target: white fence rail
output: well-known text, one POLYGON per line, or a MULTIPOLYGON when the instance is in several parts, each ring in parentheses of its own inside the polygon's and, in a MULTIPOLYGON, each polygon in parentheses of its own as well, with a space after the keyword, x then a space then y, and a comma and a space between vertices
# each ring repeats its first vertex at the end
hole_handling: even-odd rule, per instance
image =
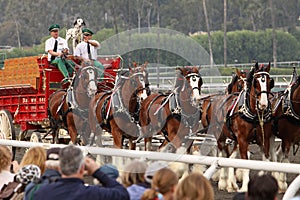
MULTIPOLYGON (((288 173, 300 174, 300 164, 268 162, 264 161, 235 159, 214 157, 207 156, 193 155, 187 155, 167 153, 158 152, 142 151, 137 151, 121 149, 105 148, 97 147, 93 147, 79 146, 83 151, 87 153, 108 156, 126 157, 130 158, 141 159, 146 161, 159 160, 173 162, 179 162, 193 164, 199 164, 211 166, 206 172, 206 177, 210 178, 214 171, 219 167, 228 167, 241 168, 253 170, 257 170, 272 171, 288 173)), ((0 145, 3 145, 19 147, 27 147, 41 146, 47 149, 53 147, 62 147, 66 146, 61 144, 35 143, 31 142, 21 141, 8 140, 0 139, 0 145)), ((289 199, 285 197, 290 197, 294 196, 297 191, 300 187, 300 184, 296 184, 299 182, 300 176, 289 186, 294 188, 289 188, 285 195, 283 199, 289 199)))

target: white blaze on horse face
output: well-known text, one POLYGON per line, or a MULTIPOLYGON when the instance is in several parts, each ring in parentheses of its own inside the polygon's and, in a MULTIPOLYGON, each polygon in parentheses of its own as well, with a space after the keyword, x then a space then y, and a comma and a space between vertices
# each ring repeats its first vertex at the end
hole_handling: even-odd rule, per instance
MULTIPOLYGON (((146 84, 145 79, 140 77, 139 79, 143 87, 142 93, 141 93, 137 96, 141 99, 139 100, 145 100, 147 97, 146 84)), ((143 77, 146 77, 146 72, 143 72, 143 77)))
POLYGON ((261 91, 262 92, 260 96, 261 96, 260 100, 258 105, 260 110, 263 110, 267 108, 268 104, 268 99, 266 91, 267 93, 267 80, 265 75, 263 75, 258 78, 257 79, 260 85, 261 91))
POLYGON ((88 90, 89 97, 90 96, 96 95, 95 94, 97 91, 96 79, 97 79, 96 75, 94 71, 95 70, 89 69, 88 68, 87 73, 89 77, 88 90))
POLYGON ((192 88, 192 96, 193 104, 197 105, 200 100, 200 88, 198 86, 199 80, 200 82, 200 77, 195 75, 194 75, 190 77, 190 84, 192 88))

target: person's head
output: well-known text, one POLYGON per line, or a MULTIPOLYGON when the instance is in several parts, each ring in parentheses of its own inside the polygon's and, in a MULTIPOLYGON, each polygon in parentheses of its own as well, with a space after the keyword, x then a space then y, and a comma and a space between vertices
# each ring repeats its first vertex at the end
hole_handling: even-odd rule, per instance
POLYGON ((214 198, 214 192, 212 187, 210 183, 202 174, 198 173, 191 173, 181 181, 178 185, 176 189, 175 195, 177 200, 191 200, 195 199, 200 200, 213 200, 214 198))
POLYGON ((178 177, 175 172, 174 173, 171 169, 164 167, 162 168, 156 172, 152 179, 151 188, 150 190, 146 190, 143 195, 141 199, 144 200, 150 200, 159 198, 159 194, 163 195, 164 199, 172 199, 173 195, 173 194, 178 183, 178 177), (169 198, 166 197, 168 196, 169 198))
POLYGON ((148 165, 144 162, 136 160, 133 161, 125 166, 122 178, 122 183, 127 187, 131 186, 132 184, 136 184, 145 182, 145 180, 144 176, 147 166, 148 165))
POLYGON ((272 175, 268 174, 258 175, 258 174, 251 178, 248 184, 247 200, 272 200, 276 199, 276 198, 278 191, 278 184, 276 180, 272 175))
POLYGON ((84 39, 88 40, 91 39, 93 34, 94 34, 93 31, 92 31, 89 29, 88 28, 84 28, 82 31, 84 38, 84 39))
POLYGON ((148 165, 148 166, 145 172, 145 180, 149 183, 153 182, 152 181, 152 179, 156 172, 161 169, 164 168, 168 167, 168 164, 165 162, 159 161, 155 161, 148 165))
POLYGON ((60 148, 59 157, 60 169, 63 176, 70 176, 78 174, 81 176, 83 176, 84 168, 84 158, 83 153, 81 149, 73 145, 69 145, 65 147, 61 149, 60 148))
POLYGON ((1 144, 0 149, 0 173, 3 170, 9 170, 10 166, 11 166, 12 156, 10 149, 6 146, 2 146, 1 144))
POLYGON ((59 36, 59 32, 60 26, 57 24, 54 24, 50 25, 49 29, 48 29, 50 33, 51 36, 55 38, 57 38, 59 36))
POLYGON ((151 188, 155 190, 164 195, 169 192, 174 192, 176 187, 178 183, 178 177, 175 172, 168 168, 163 168, 158 171, 157 171, 153 177, 151 185, 151 188))
POLYGON ((107 175, 107 176, 111 178, 116 179, 119 177, 119 172, 116 166, 115 166, 111 164, 104 164, 106 165, 102 165, 99 169, 101 171, 107 175))
POLYGON ((24 155, 22 159, 20 164, 20 168, 25 167, 23 166, 28 165, 32 164, 37 165, 40 169, 42 174, 43 174, 45 170, 46 152, 44 148, 39 146, 35 146, 37 147, 31 147, 24 155))
POLYGON ((55 148, 51 148, 47 150, 47 157, 46 164, 46 168, 49 169, 59 170, 59 154, 60 148, 56 147, 55 148))

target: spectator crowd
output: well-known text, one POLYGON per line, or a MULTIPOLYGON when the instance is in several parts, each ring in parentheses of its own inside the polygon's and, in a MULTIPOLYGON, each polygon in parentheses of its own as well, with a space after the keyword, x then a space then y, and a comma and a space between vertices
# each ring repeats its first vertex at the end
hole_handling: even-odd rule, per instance
MULTIPOLYGON (((107 164, 100 166, 94 159, 89 156, 84 155, 83 151, 78 147, 73 145, 69 145, 63 148, 51 148, 47 150, 39 146, 30 148, 24 155, 19 165, 13 158, 10 148, 0 145, 0 199, 11 199, 16 200, 20 199, 31 200, 50 200, 83 199, 87 200, 91 199, 95 200, 99 199, 110 200, 118 199, 127 200, 212 200, 216 197, 215 196, 211 182, 200 173, 193 172, 186 176, 180 178, 176 172, 169 168, 167 163, 161 161, 157 161, 150 163, 138 160, 133 160, 120 171, 113 164, 107 164), (84 176, 91 176, 95 179, 97 183, 91 184, 85 183, 84 176)), ((277 198, 278 186, 276 179, 272 176, 268 174, 254 176, 250 179, 248 187, 248 192, 235 195, 233 199, 244 199, 249 200, 254 199, 258 200, 263 199, 268 199, 273 200, 277 198)))

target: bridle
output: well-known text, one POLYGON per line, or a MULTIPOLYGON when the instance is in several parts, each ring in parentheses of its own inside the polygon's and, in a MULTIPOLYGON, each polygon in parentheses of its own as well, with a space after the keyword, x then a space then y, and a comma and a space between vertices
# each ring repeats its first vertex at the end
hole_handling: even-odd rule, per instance
MULTIPOLYGON (((88 92, 93 89, 90 88, 90 83, 93 82, 94 82, 97 87, 97 80, 96 82, 97 78, 96 80, 97 74, 97 70, 94 69, 96 68, 92 66, 88 66, 81 68, 78 73, 78 80, 79 82, 79 79, 83 78, 84 74, 83 72, 87 72, 85 73, 90 74, 89 72, 93 71, 94 73, 94 77, 90 79, 90 76, 89 79, 86 83, 86 85, 84 87, 88 88, 86 90, 86 95, 90 98, 93 96, 88 92)), ((78 81, 76 84, 74 82, 74 88, 75 90, 78 85, 78 81)), ((96 91, 95 92, 96 94, 96 91)))
MULTIPOLYGON (((191 83, 187 80, 189 79, 195 81, 196 81, 196 77, 197 79, 198 77, 200 82, 202 79, 201 75, 198 73, 191 73, 184 76, 185 79, 182 84, 183 84, 182 89, 181 87, 181 91, 184 91, 187 86, 188 88, 188 83, 191 83)), ((197 86, 192 87, 192 88, 188 95, 191 98, 187 99, 181 99, 181 101, 185 102, 189 101, 191 103, 193 101, 192 97, 191 97, 194 90, 198 90, 199 94, 201 94, 201 84, 199 87, 199 81, 197 85, 197 86)))

